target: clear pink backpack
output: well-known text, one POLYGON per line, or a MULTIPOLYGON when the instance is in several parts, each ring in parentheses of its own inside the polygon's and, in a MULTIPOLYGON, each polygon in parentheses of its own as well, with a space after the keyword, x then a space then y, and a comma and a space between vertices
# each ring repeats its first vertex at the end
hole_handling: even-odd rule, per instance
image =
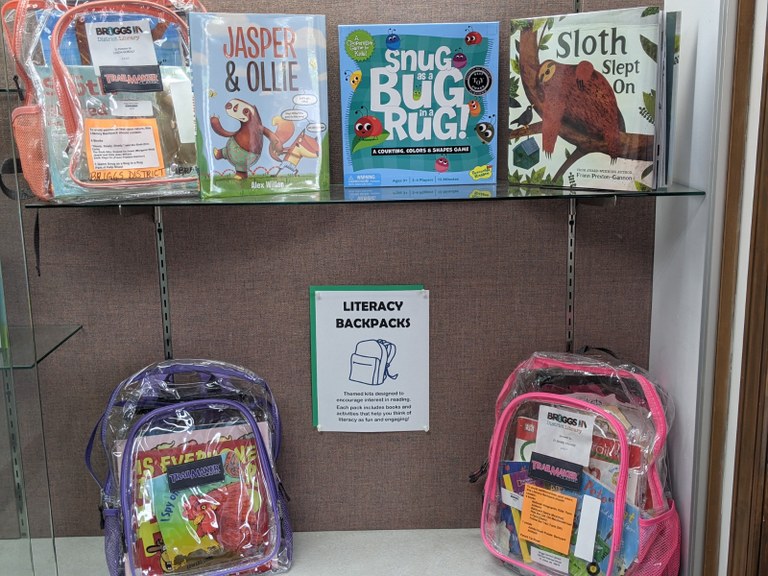
POLYGON ((679 570, 680 528, 678 515, 667 484, 666 439, 674 408, 668 396, 637 367, 574 354, 536 353, 517 367, 504 384, 496 405, 496 421, 490 447, 481 523, 482 538, 490 552, 522 574, 541 576, 567 574, 571 576, 676 576, 679 570))

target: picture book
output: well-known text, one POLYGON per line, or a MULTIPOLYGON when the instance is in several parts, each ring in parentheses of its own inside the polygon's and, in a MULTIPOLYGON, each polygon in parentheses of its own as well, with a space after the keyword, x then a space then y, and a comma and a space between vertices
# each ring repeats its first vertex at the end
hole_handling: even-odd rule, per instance
MULTIPOLYGON (((149 573, 162 573, 188 570, 201 565, 211 557, 220 557, 236 551, 231 520, 220 523, 217 514, 232 509, 236 502, 248 504, 244 509, 252 511, 246 519, 235 514, 233 518, 250 524, 266 522, 260 507, 263 491, 259 481, 261 476, 255 440, 249 425, 241 424, 197 429, 181 433, 165 433, 138 437, 133 450, 134 456, 133 472, 135 480, 133 511, 135 529, 134 564, 149 573)), ((119 468, 123 455, 122 446, 115 451, 119 468)))
POLYGON ((497 21, 472 23, 345 25, 339 26, 339 39, 344 185, 348 187, 421 186, 440 184, 471 184, 496 181, 497 174, 499 30, 497 21))
POLYGON ((244 444, 239 450, 225 450, 220 454, 185 464, 169 466, 164 474, 152 478, 150 488, 158 526, 164 545, 175 571, 191 569, 190 562, 205 558, 236 557, 245 552, 256 553, 265 542, 269 531, 269 516, 262 477, 258 470, 258 460, 244 444))
POLYGON ((663 85, 660 80, 664 47, 662 40, 662 15, 658 7, 588 12, 511 21, 509 119, 509 183, 615 190, 645 191, 656 187, 658 152, 657 124, 662 124, 663 85))
POLYGON ((325 16, 316 15, 206 13, 194 12, 189 14, 193 85, 197 134, 197 151, 201 193, 203 197, 235 197, 298 191, 324 190, 329 188, 326 45, 325 16))
MULTIPOLYGON (((566 566, 569 576, 586 576, 594 574, 607 574, 608 557, 612 540, 615 497, 614 491, 585 470, 582 475, 579 490, 564 489, 530 477, 529 462, 501 461, 499 470, 502 492, 499 523, 505 531, 504 536, 509 535, 509 551, 514 557, 521 558, 527 563, 552 561, 544 566, 561 570, 566 566), (570 549, 567 557, 545 548, 546 554, 533 554, 532 560, 533 545, 519 538, 519 532, 523 518, 514 518, 513 512, 522 510, 526 492, 525 487, 529 484, 575 498, 577 504, 570 549), (585 495, 598 500, 599 505, 591 559, 580 558, 575 553, 576 533, 580 526, 582 507, 585 495), (509 491, 517 495, 515 501, 509 502, 509 491)), ((621 546, 614 564, 614 573, 623 573, 638 557, 640 509, 627 503, 625 507, 621 546)))

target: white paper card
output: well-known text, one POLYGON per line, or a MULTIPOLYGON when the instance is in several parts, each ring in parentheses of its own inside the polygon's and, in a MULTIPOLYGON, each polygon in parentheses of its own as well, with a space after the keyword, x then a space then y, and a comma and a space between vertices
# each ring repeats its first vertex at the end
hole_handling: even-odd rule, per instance
POLYGON ((191 81, 187 79, 176 78, 168 81, 171 96, 173 103, 178 128, 179 138, 181 143, 195 143, 196 133, 194 106, 191 81))
POLYGON ((429 291, 421 289, 387 289, 386 285, 368 288, 362 287, 313 288, 312 325, 315 423, 318 431, 368 432, 429 431, 429 291))
POLYGON ((112 22, 86 22, 86 31, 92 63, 97 76, 101 66, 146 66, 158 64, 151 32, 149 19, 139 19, 130 21, 112 22))
POLYGON ((516 509, 522 511, 523 507, 523 496, 510 491, 504 488, 501 488, 501 497, 502 503, 516 509))
POLYGON ((564 574, 568 574, 569 566, 569 558, 558 554, 531 546, 530 549, 530 555, 533 562, 546 567, 554 571, 564 574))
POLYGON ((110 100, 110 111, 113 117, 154 117, 152 103, 148 100, 110 100))
POLYGON ((536 452, 584 466, 589 465, 595 416, 541 405, 539 411, 536 441, 536 452))
POLYGON ((593 561, 594 552, 601 501, 597 498, 585 494, 583 497, 576 542, 574 552, 575 556, 589 562, 593 561))

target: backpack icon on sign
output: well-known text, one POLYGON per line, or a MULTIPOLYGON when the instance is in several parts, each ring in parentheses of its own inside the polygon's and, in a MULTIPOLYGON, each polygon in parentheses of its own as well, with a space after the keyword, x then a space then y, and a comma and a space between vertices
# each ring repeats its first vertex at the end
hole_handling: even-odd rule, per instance
POLYGON ((350 369, 349 380, 369 385, 382 385, 388 377, 393 380, 397 379, 398 374, 389 374, 390 365, 396 354, 396 345, 380 338, 375 340, 365 340, 358 342, 353 353, 350 358, 350 369))

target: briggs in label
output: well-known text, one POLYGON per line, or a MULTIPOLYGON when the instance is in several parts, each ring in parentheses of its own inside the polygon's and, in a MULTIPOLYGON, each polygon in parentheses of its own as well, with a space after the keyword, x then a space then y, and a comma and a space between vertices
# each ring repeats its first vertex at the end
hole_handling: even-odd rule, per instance
POLYGON ((542 454, 550 456, 583 466, 588 466, 592 447, 592 436, 595 420, 595 415, 571 411, 544 405, 540 405, 536 437, 536 451, 542 454))

